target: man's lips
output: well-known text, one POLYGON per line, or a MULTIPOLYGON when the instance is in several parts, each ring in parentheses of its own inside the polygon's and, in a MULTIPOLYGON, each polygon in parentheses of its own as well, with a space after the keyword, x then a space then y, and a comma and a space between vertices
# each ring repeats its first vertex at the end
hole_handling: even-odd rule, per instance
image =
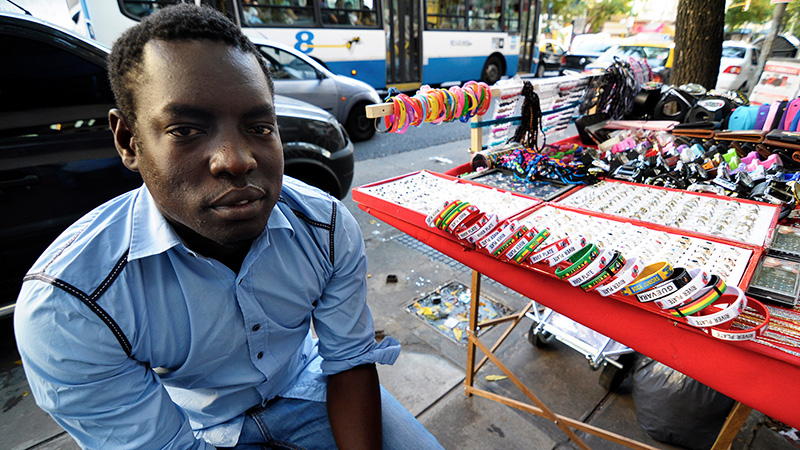
POLYGON ((249 219, 259 214, 263 207, 266 194, 262 189, 253 186, 249 186, 241 189, 234 189, 227 192, 211 202, 210 207, 217 214, 228 220, 244 220, 249 219))

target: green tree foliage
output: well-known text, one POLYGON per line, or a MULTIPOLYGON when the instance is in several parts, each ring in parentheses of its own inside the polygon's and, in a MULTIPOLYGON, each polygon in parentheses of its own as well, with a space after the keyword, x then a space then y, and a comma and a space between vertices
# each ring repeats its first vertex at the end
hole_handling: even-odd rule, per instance
POLYGON ((759 24, 766 22, 772 17, 773 5, 770 4, 770 0, 734 0, 725 12, 725 24, 732 33, 748 23, 759 24))
POLYGON ((631 6, 632 0, 597 0, 588 4, 587 17, 587 22, 590 26, 591 32, 597 32, 602 31, 603 25, 615 15, 620 14, 629 14, 631 10, 631 6))

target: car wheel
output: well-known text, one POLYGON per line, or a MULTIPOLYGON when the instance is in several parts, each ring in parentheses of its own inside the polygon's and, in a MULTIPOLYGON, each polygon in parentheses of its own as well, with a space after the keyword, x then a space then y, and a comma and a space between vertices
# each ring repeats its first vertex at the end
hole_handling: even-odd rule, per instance
POLYGON ((544 63, 542 62, 540 62, 537 66, 535 77, 538 78, 543 78, 544 76, 545 70, 544 63))
POLYGON ((366 117, 365 104, 357 104, 351 109, 346 122, 345 127, 350 137, 353 141, 363 141, 371 139, 375 133, 374 119, 370 119, 366 117))
POLYGON ((503 71, 503 62, 498 56, 494 55, 487 59, 482 71, 481 80, 491 86, 495 84, 501 78, 503 71))

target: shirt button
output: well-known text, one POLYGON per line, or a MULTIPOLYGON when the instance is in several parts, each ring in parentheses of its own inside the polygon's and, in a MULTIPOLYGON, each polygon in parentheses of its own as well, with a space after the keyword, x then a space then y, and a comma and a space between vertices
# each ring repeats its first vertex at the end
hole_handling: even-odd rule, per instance
POLYGON ((255 324, 252 328, 253 331, 258 331, 260 329, 260 325, 259 324, 255 324))
POLYGON ((263 357, 263 352, 259 352, 257 355, 258 360, 259 359, 262 359, 263 357))

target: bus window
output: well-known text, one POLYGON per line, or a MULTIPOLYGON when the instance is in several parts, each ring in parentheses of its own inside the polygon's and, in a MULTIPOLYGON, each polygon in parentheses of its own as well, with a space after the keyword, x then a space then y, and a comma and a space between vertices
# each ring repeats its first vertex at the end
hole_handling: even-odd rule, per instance
POLYGON ((426 2, 427 4, 426 18, 427 29, 438 30, 466 30, 466 4, 465 0, 431 0, 426 2))
POLYGON ((500 18, 502 7, 502 0, 471 0, 469 12, 469 30, 488 30, 499 31, 501 25, 500 18))
POLYGON ((505 26, 504 31, 512 32, 514 33, 519 32, 520 26, 519 22, 520 2, 519 0, 506 0, 505 21, 505 26))
POLYGON ((320 0, 320 6, 321 18, 323 25, 350 27, 369 27, 374 28, 377 24, 377 18, 374 7, 373 1, 349 0, 320 0))
POLYGON ((179 0, 122 0, 119 2, 120 8, 124 15, 136 20, 140 20, 145 16, 165 7, 179 3, 179 0))
POLYGON ((243 10, 244 23, 248 26, 277 26, 304 25, 310 25, 314 23, 314 17, 313 4, 308 0, 243 0, 242 4, 243 10))

